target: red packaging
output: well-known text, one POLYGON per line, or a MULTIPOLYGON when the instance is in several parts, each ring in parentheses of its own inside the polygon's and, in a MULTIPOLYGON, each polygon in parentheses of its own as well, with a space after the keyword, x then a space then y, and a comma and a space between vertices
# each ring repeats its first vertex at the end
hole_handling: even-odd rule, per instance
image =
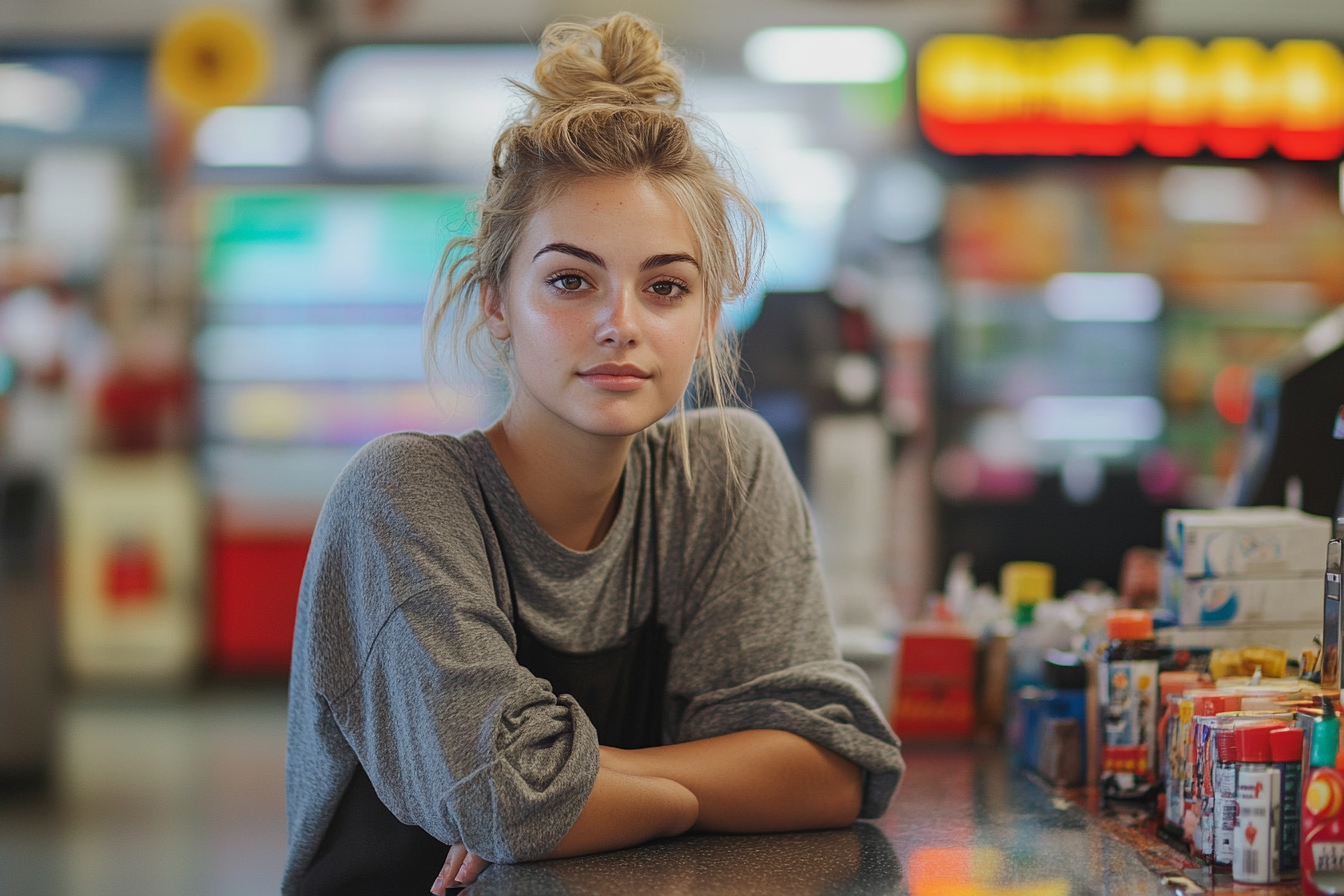
POLYGON ((974 732, 974 682, 976 641, 968 634, 944 628, 925 631, 909 631, 903 637, 898 664, 897 692, 891 721, 896 732, 901 736, 968 737, 974 732))

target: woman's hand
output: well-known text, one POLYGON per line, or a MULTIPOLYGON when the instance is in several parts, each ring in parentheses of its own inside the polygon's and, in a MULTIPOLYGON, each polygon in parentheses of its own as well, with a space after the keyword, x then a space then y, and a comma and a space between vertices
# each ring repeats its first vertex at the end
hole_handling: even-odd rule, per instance
POLYGON ((451 846, 441 871, 429 891, 437 896, 443 896, 449 887, 463 887, 473 882, 491 863, 469 852, 465 846, 459 843, 451 846))

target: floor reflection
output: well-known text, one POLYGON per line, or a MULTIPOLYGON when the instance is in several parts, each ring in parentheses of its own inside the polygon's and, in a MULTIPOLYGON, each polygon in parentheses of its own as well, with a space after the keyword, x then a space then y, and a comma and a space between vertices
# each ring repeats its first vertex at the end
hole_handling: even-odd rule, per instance
POLYGON ((19 896, 73 896, 78 893, 246 896, 277 893, 285 852, 284 788, 285 696, 280 686, 203 692, 187 697, 133 698, 77 697, 62 712, 53 780, 47 789, 0 792, 0 894, 19 896))

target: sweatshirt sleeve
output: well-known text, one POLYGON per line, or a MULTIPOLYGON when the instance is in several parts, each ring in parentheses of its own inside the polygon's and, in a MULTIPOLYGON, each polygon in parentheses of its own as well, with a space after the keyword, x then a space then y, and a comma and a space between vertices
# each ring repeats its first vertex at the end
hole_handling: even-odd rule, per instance
MULTIPOLYGON (((690 499, 692 520, 684 540, 687 598, 669 675, 673 738, 680 743, 748 729, 786 729, 827 748, 864 769, 863 817, 875 817, 884 812, 905 770, 898 741, 873 698, 867 676, 855 666, 841 660, 821 577, 813 532, 801 490, 772 431, 756 416, 740 412, 732 415, 741 499, 726 503, 735 509, 725 514, 711 492, 690 499)), ((698 476, 697 489, 731 478, 720 473, 698 476)), ((712 458, 716 449, 700 449, 712 458)))
POLYGON ((481 502, 472 502, 462 481, 473 487, 469 465, 426 437, 403 435, 381 439, 358 455, 333 489, 311 548, 301 601, 312 615, 310 666, 335 722, 385 804, 400 821, 417 825, 445 843, 460 842, 490 862, 535 860, 551 851, 582 811, 597 775, 599 754, 595 730, 571 697, 557 695, 515 661, 515 635, 502 596, 508 593, 501 564, 490 564, 492 531, 481 502))

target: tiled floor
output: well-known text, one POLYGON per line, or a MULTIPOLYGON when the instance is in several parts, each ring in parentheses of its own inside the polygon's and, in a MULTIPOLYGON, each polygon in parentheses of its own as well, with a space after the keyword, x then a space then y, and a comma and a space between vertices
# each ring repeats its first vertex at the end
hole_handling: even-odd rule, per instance
POLYGON ((54 779, 46 791, 0 791, 0 896, 160 896, 272 896, 277 893, 285 851, 284 775, 285 695, 281 686, 208 688, 186 697, 71 697, 61 715, 54 779))

